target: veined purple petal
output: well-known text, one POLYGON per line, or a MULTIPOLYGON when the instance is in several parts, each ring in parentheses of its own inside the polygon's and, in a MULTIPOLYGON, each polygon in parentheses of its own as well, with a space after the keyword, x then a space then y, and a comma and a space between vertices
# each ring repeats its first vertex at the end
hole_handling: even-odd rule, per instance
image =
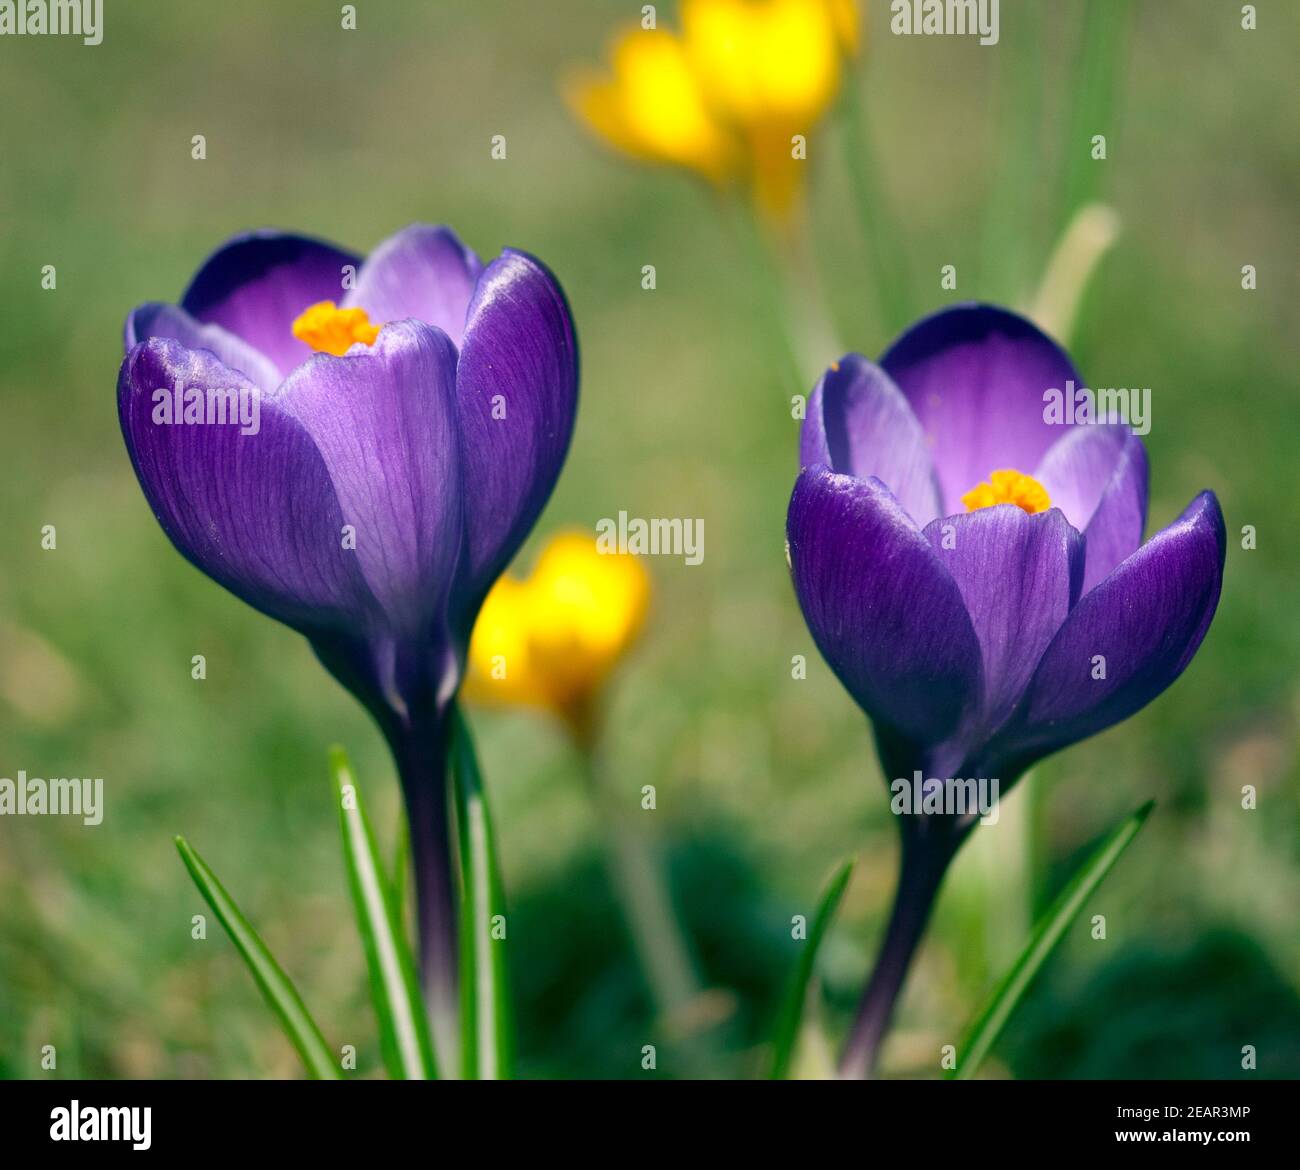
POLYGON ((1146 520, 1148 467, 1144 444, 1125 426, 1095 425, 1070 428, 1049 450, 1034 475, 1048 493, 1053 503, 1086 538, 1086 565, 1083 588, 1086 593, 1140 546, 1146 520))
POLYGON ((1223 516, 1214 494, 1206 491, 1194 499, 1182 516, 1134 553, 1079 602, 1044 653, 1019 707, 989 750, 989 756, 1025 765, 1127 718, 1165 690, 1189 664, 1208 628, 1220 596, 1226 544, 1223 516))
POLYGON ((406 227, 380 244, 363 263, 355 287, 345 294, 342 304, 364 308, 374 323, 414 318, 442 329, 459 348, 463 338, 469 305, 482 268, 481 260, 447 227, 416 224, 406 227))
POLYGON ((188 349, 207 349, 227 368, 242 374, 268 394, 276 389, 281 379, 275 364, 241 339, 218 325, 200 323, 182 308, 162 303, 148 303, 138 307, 128 316, 124 331, 124 344, 127 351, 151 337, 172 338, 188 349))
POLYGON ((801 464, 804 468, 819 465, 862 479, 874 476, 888 487, 919 528, 941 514, 940 499, 934 469, 921 427, 903 395, 884 371, 858 354, 849 354, 825 373, 810 397, 807 416, 801 430, 801 464))
POLYGON ((169 338, 152 338, 133 348, 122 363, 118 389, 119 415, 126 444, 145 496, 167 535, 187 559, 249 604, 303 631, 357 628, 377 609, 358 567, 356 555, 341 548, 342 515, 324 462, 304 428, 262 396, 256 433, 244 433, 240 423, 155 423, 155 391, 171 393, 178 382, 184 387, 260 394, 259 389, 204 350, 190 350, 169 338))
POLYGON ((578 356, 574 327, 562 289, 547 268, 528 254, 507 250, 484 270, 471 304, 457 374, 462 466, 466 488, 464 503, 470 555, 463 603, 474 611, 538 517, 556 481, 570 442, 576 413, 578 386, 578 356))
POLYGON ((315 443, 331 479, 344 522, 355 530, 355 557, 365 579, 394 629, 413 638, 428 634, 428 622, 444 618, 461 543, 462 480, 457 441, 455 389, 456 349, 444 333, 417 320, 386 324, 372 348, 359 343, 341 358, 321 353, 292 373, 275 399, 275 407, 297 420, 315 443))
POLYGON ((860 480, 819 466, 800 473, 789 507, 787 536, 794 587, 808 625, 822 654, 858 704, 879 724, 918 744, 933 745, 953 733, 968 712, 979 709, 981 697, 980 646, 959 589, 931 546, 885 485, 875 478, 860 480))
POLYGON ((1062 431, 1044 421, 1044 391, 1083 385, 1066 353, 1028 320, 1009 311, 987 305, 971 304, 952 307, 927 317, 904 333, 880 360, 880 364, 906 397, 922 428, 941 485, 944 514, 961 511, 960 497, 996 470, 1010 468, 1030 475, 1062 431))
POLYGON ((271 359, 283 378, 313 354, 311 348, 293 336, 292 323, 308 306, 321 301, 339 302, 344 294, 344 267, 360 268, 360 258, 322 242, 299 236, 269 231, 261 231, 233 238, 209 257, 192 281, 180 305, 198 321, 220 325, 271 359))
POLYGON ((976 722, 977 734, 988 734, 1005 720, 1023 692, 1041 656, 1077 600, 1084 570, 1084 539, 1057 508, 1033 516, 1009 503, 932 521, 923 532, 961 593, 980 645, 984 685, 984 707, 976 722))

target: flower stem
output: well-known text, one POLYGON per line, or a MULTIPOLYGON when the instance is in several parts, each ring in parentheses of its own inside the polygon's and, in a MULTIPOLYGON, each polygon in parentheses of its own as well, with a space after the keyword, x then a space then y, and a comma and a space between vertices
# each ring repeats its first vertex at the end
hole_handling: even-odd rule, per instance
POLYGON ((588 789, 601 817, 606 861, 632 944, 659 1014, 669 1022, 698 997, 701 989, 695 965, 675 912, 664 870, 645 835, 634 824, 626 808, 616 800, 599 767, 591 718, 573 722, 573 732, 588 789))
POLYGON ((448 651, 442 664, 434 661, 426 650, 412 656, 393 653, 385 659, 372 645, 345 637, 321 633, 312 638, 312 647, 329 672, 366 707, 383 733, 397 768, 404 797, 408 826, 408 844, 413 872, 421 979, 440 1076, 448 1078, 460 1069, 457 916, 459 890, 453 866, 447 761, 450 736, 449 705, 458 667, 448 651))
POLYGON ((413 866, 421 979, 440 1073, 445 1079, 460 1067, 458 1015, 457 894, 452 866, 446 774, 447 726, 444 714, 435 714, 431 703, 426 714, 416 714, 390 737, 406 803, 413 866))
POLYGON ((943 830, 935 831, 932 825, 913 826, 903 823, 899 884, 885 936, 875 967, 860 999, 855 1021, 840 1061, 839 1076, 846 1079, 872 1079, 881 1046, 897 1001, 948 866, 963 835, 943 830))
POLYGON ((775 255, 766 229, 752 210, 745 208, 735 214, 735 231, 737 239, 745 252, 752 283, 759 293, 760 331, 770 347, 776 378, 786 395, 806 393, 817 370, 833 359, 827 355, 814 352, 796 323, 792 297, 787 287, 785 274, 775 255))

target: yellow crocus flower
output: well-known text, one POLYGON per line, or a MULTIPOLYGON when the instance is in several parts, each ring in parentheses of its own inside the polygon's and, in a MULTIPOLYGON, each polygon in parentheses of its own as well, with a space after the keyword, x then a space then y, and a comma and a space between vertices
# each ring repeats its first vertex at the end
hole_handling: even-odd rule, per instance
POLYGON ((547 709, 560 716, 579 739, 589 734, 592 702, 599 687, 639 634, 650 601, 649 575, 638 558, 628 554, 601 554, 591 533, 567 530, 551 539, 540 554, 531 577, 502 576, 490 592, 480 612, 471 639, 465 694, 471 700, 496 705, 526 705, 547 709))
POLYGON ((587 69, 575 74, 564 87, 570 107, 602 138, 624 152, 642 160, 676 165, 692 169, 719 185, 725 183, 738 163, 735 144, 726 129, 718 124, 707 107, 699 81, 691 69, 682 40, 669 30, 644 30, 634 25, 617 38, 612 49, 612 72, 607 76, 587 69))
POLYGON ((634 157, 688 167, 721 186, 737 180, 747 184, 759 206, 774 219, 786 218, 797 200, 806 162, 795 156, 794 135, 808 137, 839 92, 845 59, 858 51, 858 13, 854 0, 682 0, 682 35, 663 29, 630 28, 615 42, 610 75, 583 73, 566 87, 570 105, 599 137, 634 157))
POLYGON ((813 0, 684 0, 682 7, 684 38, 693 66, 713 105, 731 122, 746 128, 816 119, 829 103, 839 85, 839 41, 827 4, 813 0))

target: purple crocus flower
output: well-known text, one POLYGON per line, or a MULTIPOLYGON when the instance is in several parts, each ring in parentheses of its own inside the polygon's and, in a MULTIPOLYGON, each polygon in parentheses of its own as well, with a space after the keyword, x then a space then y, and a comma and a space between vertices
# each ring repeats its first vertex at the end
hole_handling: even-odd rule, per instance
MULTIPOLYGON (((997 779, 1002 793, 1037 760, 1130 716, 1166 689, 1188 665, 1208 629, 1220 595, 1225 549, 1224 521, 1214 494, 1200 493, 1176 521, 1142 544, 1147 505, 1147 462, 1142 443, 1129 427, 1113 422, 1054 425, 1051 406, 1085 386, 1065 353, 1029 321, 998 307, 965 304, 936 313, 910 328, 876 364, 851 354, 827 371, 811 396, 801 438, 801 468, 788 513, 788 546, 795 592, 817 645, 847 690, 872 720, 886 779, 997 779)), ((866 989, 842 1065, 844 1075, 867 1075, 943 874, 975 816, 902 815, 901 887, 878 965, 866 989)))
POLYGON ((578 360, 573 322, 562 290, 550 272, 529 254, 508 250, 487 266, 446 227, 413 225, 383 242, 366 261, 315 239, 267 231, 239 237, 219 248, 202 266, 178 304, 145 304, 128 316, 118 394, 121 426, 140 485, 165 532, 185 558, 249 604, 305 634, 325 666, 369 708, 387 737, 398 765, 410 818, 419 900, 423 966, 440 1054, 450 1046, 455 1017, 455 899, 449 860, 445 763, 447 710, 459 683, 469 633, 482 600, 534 524, 556 481, 569 444, 577 406, 578 360))

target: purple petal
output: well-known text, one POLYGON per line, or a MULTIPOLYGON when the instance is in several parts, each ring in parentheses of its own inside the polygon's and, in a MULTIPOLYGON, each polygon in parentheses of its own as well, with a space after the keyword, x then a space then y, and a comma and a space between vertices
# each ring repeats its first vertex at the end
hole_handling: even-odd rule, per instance
POLYGON ((1179 519, 1152 538, 1079 602, 1044 654, 1019 708, 990 750, 990 756, 1014 763, 1012 771, 1127 718, 1165 690, 1188 665, 1207 631, 1219 600, 1226 545, 1223 517, 1215 495, 1205 491, 1193 501, 1179 519))
POLYGON ((1086 538, 1086 564, 1083 589, 1089 591, 1140 546, 1146 519, 1148 468, 1144 445, 1127 427, 1094 425, 1071 428, 1053 445, 1034 474, 1047 491, 1052 502, 1086 538))
POLYGON ((961 511, 960 496, 987 478, 993 470, 1009 468, 1030 474, 1062 431, 1044 421, 1044 392, 1053 387, 1065 391, 1068 382, 1083 385, 1064 351, 1029 321, 1002 308, 973 304, 944 309, 913 326, 890 347, 879 363, 906 397, 920 423, 940 481, 944 514, 961 511))
POLYGON ((331 481, 314 443, 298 422, 279 411, 265 396, 261 397, 257 433, 243 433, 239 423, 155 424, 155 390, 170 392, 175 385, 204 390, 229 388, 244 393, 261 393, 251 382, 221 364, 209 351, 188 349, 172 339, 152 338, 130 350, 121 367, 118 392, 120 420, 126 444, 146 498, 167 535, 186 558, 246 602, 303 631, 353 628, 376 608, 353 555, 341 548, 340 532, 343 521, 331 481))
POLYGON ((192 281, 181 302, 181 307, 201 322, 216 324, 241 338, 274 362, 282 378, 313 354, 311 348, 293 336, 292 323, 308 306, 321 301, 340 302, 344 291, 344 268, 359 268, 361 259, 320 241, 271 231, 260 231, 232 239, 209 257, 192 281))
POLYGON ((465 330, 467 312, 482 266, 478 257, 448 227, 417 224, 405 228, 379 245, 369 256, 360 270, 355 287, 346 293, 343 304, 365 308, 372 322, 379 324, 413 317, 443 330, 459 347, 465 330))
POLYGON ((804 468, 822 464, 837 472, 863 479, 873 476, 888 486, 919 528, 940 514, 940 499, 935 474, 922 430, 905 398, 884 371, 858 354, 850 354, 826 371, 809 399, 807 416, 801 429, 801 463, 804 468))
POLYGON ((1006 719, 1026 686, 1042 654, 1078 598, 1084 567, 1084 541, 1057 508, 1034 516, 1013 505, 998 505, 933 521, 924 534, 957 585, 979 641, 983 666, 984 707, 977 721, 977 731, 990 732, 1006 719))
POLYGON ((552 274, 536 258, 508 249, 482 275, 470 308, 457 376, 462 461, 467 489, 464 502, 470 560, 464 604, 471 612, 510 559, 538 517, 556 481, 571 439, 577 406, 578 358, 574 328, 565 296, 552 274))
POLYGON ((137 308, 128 316, 123 334, 126 351, 151 337, 173 338, 189 349, 207 349, 227 368, 242 374, 268 394, 276 389, 281 379, 278 370, 272 362, 237 336, 217 325, 200 323, 180 307, 159 303, 148 303, 137 308))
POLYGON ((818 647, 855 701, 880 725, 918 745, 935 744, 951 734, 969 711, 979 707, 981 686, 980 647, 959 590, 930 545, 886 487, 875 479, 861 480, 820 467, 802 471, 795 485, 787 521, 789 554, 796 595, 818 647))
POLYGON ((274 404, 300 422, 317 446, 334 488, 345 523, 355 528, 355 556, 364 577, 394 630, 413 637, 426 635, 443 621, 461 544, 461 481, 456 429, 455 381, 456 349, 444 333, 416 320, 386 324, 373 347, 355 345, 346 356, 317 355, 288 378, 274 404))

